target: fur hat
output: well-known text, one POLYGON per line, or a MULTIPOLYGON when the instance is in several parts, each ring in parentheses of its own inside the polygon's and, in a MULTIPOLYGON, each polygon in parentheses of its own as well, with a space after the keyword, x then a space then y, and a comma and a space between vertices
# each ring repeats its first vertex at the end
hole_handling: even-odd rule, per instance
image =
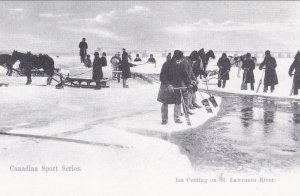
POLYGON ((175 50, 173 54, 172 60, 178 60, 182 58, 183 56, 183 52, 179 50, 175 50))

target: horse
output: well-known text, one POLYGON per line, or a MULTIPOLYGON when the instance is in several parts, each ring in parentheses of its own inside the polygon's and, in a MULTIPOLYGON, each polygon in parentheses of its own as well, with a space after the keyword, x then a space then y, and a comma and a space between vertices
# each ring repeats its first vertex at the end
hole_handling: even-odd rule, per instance
POLYGON ((48 77, 47 80, 47 85, 51 85, 52 78, 54 74, 54 60, 50 57, 47 55, 41 55, 43 54, 35 55, 31 54, 30 52, 26 53, 22 53, 17 51, 13 51, 12 55, 12 59, 17 61, 18 59, 20 62, 20 69, 25 69, 25 73, 27 78, 27 82, 26 85, 27 85, 31 84, 32 80, 31 79, 31 70, 34 69, 36 70, 43 69, 44 73, 46 73, 48 77))
POLYGON ((13 60, 12 56, 8 54, 0 54, 0 65, 5 67, 7 68, 7 72, 6 75, 11 76, 12 74, 13 64, 15 64, 16 60, 13 60))

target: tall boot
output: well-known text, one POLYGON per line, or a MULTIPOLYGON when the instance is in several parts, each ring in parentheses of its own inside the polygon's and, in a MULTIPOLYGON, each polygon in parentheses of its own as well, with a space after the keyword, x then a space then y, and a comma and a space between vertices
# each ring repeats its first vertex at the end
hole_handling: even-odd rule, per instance
POLYGON ((126 79, 123 79, 123 88, 129 88, 128 84, 127 86, 126 83, 126 79))
POLYGON ((218 83, 217 85, 220 89, 221 85, 221 80, 218 80, 218 83))
POLYGON ((30 77, 27 77, 27 80, 26 85, 30 85, 31 84, 31 80, 30 77))
POLYGON ((268 86, 264 86, 263 92, 266 93, 268 89, 268 86))
POLYGON ((225 88, 226 84, 226 80, 223 80, 222 88, 225 88))
POLYGON ((251 91, 254 91, 254 83, 251 83, 251 91))
POLYGON ((125 88, 126 82, 126 80, 124 79, 122 80, 123 84, 123 88, 125 88))

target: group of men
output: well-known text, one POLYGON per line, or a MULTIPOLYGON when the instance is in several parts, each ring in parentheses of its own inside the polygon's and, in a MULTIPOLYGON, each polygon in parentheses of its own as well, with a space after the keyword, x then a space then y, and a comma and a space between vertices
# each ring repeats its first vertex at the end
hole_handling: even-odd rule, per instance
MULTIPOLYGON (((175 104, 174 109, 174 119, 175 123, 183 123, 180 119, 181 111, 181 105, 182 101, 186 108, 186 112, 193 114, 190 110, 201 107, 196 102, 196 96, 195 92, 198 90, 197 83, 197 77, 202 75, 205 77, 207 76, 204 69, 200 51, 193 51, 189 57, 184 57, 183 52, 179 50, 175 50, 172 58, 170 52, 168 55, 166 61, 163 65, 161 70, 160 77, 161 84, 158 95, 157 100, 162 103, 161 111, 162 119, 161 125, 162 123, 164 125, 168 123, 168 104, 175 104)), ((264 79, 264 85, 263 92, 267 92, 270 86, 270 91, 274 93, 275 87, 278 83, 278 79, 276 71, 277 64, 275 58, 271 56, 271 53, 268 49, 265 53, 264 59, 261 64, 260 62, 259 69, 264 71, 265 76, 264 79)), ((255 77, 253 72, 256 66, 253 58, 252 58, 250 53, 247 53, 242 63, 242 68, 244 71, 242 85, 243 86, 242 90, 247 90, 247 84, 250 84, 251 90, 254 90, 255 77)), ((225 52, 219 59, 217 65, 219 68, 218 83, 218 87, 225 88, 227 79, 229 81, 229 73, 232 65, 225 52)), ((298 90, 300 87, 300 53, 299 50, 289 70, 289 74, 292 78, 294 74, 293 85, 293 91, 294 95, 298 95, 298 90)))
MULTIPOLYGON (((278 79, 276 71, 277 64, 275 58, 271 56, 271 53, 268 49, 265 53, 265 57, 261 64, 260 62, 259 69, 262 70, 264 69, 265 78, 264 76, 264 85, 263 92, 267 92, 270 86, 270 88, 271 94, 275 89, 275 85, 279 84, 278 83, 278 79)), ((242 82, 242 86, 241 90, 248 90, 247 85, 250 84, 250 87, 252 91, 254 90, 254 86, 255 80, 254 71, 256 67, 254 60, 251 55, 250 53, 247 53, 243 59, 241 68, 244 70, 242 82)), ((229 74, 231 66, 230 60, 229 59, 226 54, 227 53, 223 53, 221 57, 218 61, 217 66, 219 67, 218 86, 219 87, 225 88, 226 84, 226 81, 229 80, 229 74)))
POLYGON ((166 61, 163 65, 161 70, 160 77, 161 84, 158 95, 157 100, 162 103, 161 112, 162 116, 162 120, 161 124, 164 125, 168 123, 168 104, 175 104, 174 109, 174 123, 182 123, 180 118, 181 114, 181 103, 183 99, 183 104, 186 111, 184 111, 191 115, 195 113, 190 111, 197 108, 201 108, 201 106, 197 104, 196 100, 196 94, 195 94, 198 89, 197 84, 197 77, 201 75, 207 76, 204 71, 202 60, 199 51, 193 51, 188 57, 184 57, 183 52, 179 50, 175 50, 172 57, 170 52, 168 55, 166 61))

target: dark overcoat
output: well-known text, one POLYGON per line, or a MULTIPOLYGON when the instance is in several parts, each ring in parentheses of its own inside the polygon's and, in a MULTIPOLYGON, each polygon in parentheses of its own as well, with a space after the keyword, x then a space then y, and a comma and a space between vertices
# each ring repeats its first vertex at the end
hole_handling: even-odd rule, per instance
POLYGON ((242 68, 244 71, 243 77, 243 81, 245 81, 245 83, 255 83, 255 80, 253 71, 255 68, 255 64, 253 60, 251 59, 245 59, 247 60, 243 61, 242 68), (245 79, 246 76, 246 81, 245 79), (246 71, 247 70, 249 71, 246 71))
POLYGON ((221 58, 223 57, 219 58, 217 65, 219 68, 219 80, 229 80, 229 73, 231 66, 230 61, 227 57, 225 58, 221 58))
POLYGON ((102 67, 106 66, 107 64, 106 58, 104 57, 98 58, 100 57, 95 57, 94 61, 93 62, 93 80, 96 80, 103 79, 103 74, 102 67))
POLYGON ((296 60, 296 58, 290 67, 289 70, 289 75, 292 75, 293 73, 294 70, 294 80, 293 78, 294 84, 294 88, 296 88, 300 89, 300 60, 296 60))
POLYGON ((124 79, 131 78, 131 73, 130 68, 131 64, 128 61, 128 54, 127 52, 123 52, 122 57, 122 65, 121 63, 122 77, 124 79))
POLYGON ((78 55, 83 56, 87 55, 86 54, 86 51, 88 47, 87 43, 85 41, 81 41, 79 45, 80 50, 80 54, 78 55))
POLYGON ((180 104, 181 102, 181 95, 179 90, 174 90, 174 92, 170 91, 168 88, 169 84, 176 88, 177 87, 185 87, 189 85, 190 83, 187 72, 186 71, 184 65, 181 61, 168 61, 163 64, 160 75, 161 86, 160 87, 157 100, 162 103, 169 104, 180 104))
POLYGON ((264 85, 266 86, 270 86, 277 85, 278 83, 278 79, 276 71, 277 64, 275 58, 273 57, 265 57, 265 58, 261 64, 260 64, 259 68, 262 69, 265 65, 265 72, 264 85))

